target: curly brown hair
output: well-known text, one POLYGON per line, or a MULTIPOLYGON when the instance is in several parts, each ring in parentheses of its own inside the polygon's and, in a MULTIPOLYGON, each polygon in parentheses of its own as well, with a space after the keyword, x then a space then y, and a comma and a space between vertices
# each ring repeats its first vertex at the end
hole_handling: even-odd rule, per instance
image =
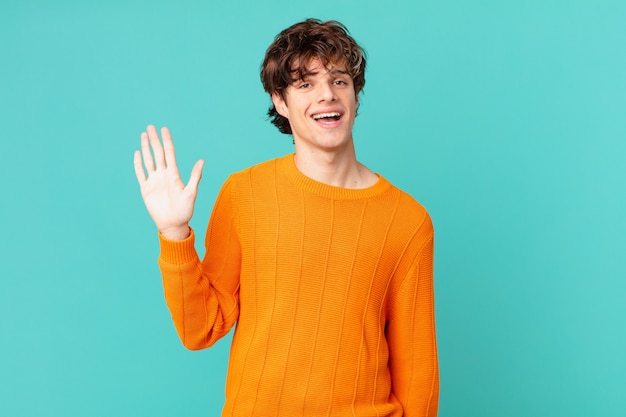
MULTIPOLYGON (((327 67, 338 64, 343 65, 353 80, 355 93, 359 94, 365 84, 366 53, 350 35, 347 29, 342 23, 332 20, 323 22, 317 19, 308 19, 293 25, 279 33, 272 44, 267 49, 260 73, 262 83, 265 91, 271 95, 275 93, 280 95, 284 99, 285 89, 296 79, 302 79, 307 70, 306 65, 314 58, 319 59, 322 64, 327 67)), ((288 134, 292 133, 288 119, 278 113, 274 105, 271 105, 267 113, 272 123, 283 133, 288 134)))

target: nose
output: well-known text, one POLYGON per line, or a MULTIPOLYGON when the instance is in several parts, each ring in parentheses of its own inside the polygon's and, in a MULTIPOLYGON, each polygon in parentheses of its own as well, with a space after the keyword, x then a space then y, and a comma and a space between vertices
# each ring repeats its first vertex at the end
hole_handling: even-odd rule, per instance
POLYGON ((322 102, 326 101, 330 102, 335 100, 336 98, 335 92, 333 87, 332 82, 323 82, 318 84, 318 102, 322 102))

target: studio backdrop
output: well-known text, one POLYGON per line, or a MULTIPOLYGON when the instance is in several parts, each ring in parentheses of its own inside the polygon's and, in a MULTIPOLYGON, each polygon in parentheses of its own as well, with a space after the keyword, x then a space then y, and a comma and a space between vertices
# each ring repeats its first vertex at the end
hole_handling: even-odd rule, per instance
POLYGON ((271 1, 46 1, 22 0, 0 4, 0 235, 0 416, 218 416, 222 407, 230 335, 209 350, 188 352, 179 341, 164 301, 159 269, 157 232, 143 205, 132 167, 133 151, 139 147, 139 135, 148 124, 170 127, 177 148, 179 165, 185 180, 197 158, 207 160, 192 225, 202 238, 218 190, 229 173, 294 151, 291 138, 280 134, 265 116, 270 101, 259 81, 259 68, 266 48, 280 30, 307 17, 341 20, 368 52, 368 73, 354 130, 359 160, 416 198, 430 211, 436 230, 435 269, 436 311, 441 379, 440 417, 625 416, 626 408, 626 3, 621 0, 541 0, 271 1))

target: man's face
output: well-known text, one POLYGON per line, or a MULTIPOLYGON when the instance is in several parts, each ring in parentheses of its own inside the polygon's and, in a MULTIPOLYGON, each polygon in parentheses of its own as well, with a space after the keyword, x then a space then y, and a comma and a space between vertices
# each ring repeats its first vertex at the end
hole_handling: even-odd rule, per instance
POLYGON ((312 150, 335 151, 347 145, 352 146, 352 131, 358 103, 352 79, 342 65, 333 65, 325 68, 318 59, 313 59, 308 63, 303 79, 296 80, 285 90, 284 99, 276 93, 272 95, 272 99, 278 112, 289 120, 296 147, 306 147, 312 150))

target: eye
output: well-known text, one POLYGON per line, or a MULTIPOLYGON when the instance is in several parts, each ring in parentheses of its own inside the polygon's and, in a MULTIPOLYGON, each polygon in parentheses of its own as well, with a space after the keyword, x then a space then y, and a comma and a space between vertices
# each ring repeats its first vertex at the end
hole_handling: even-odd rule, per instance
POLYGON ((310 87, 311 85, 310 83, 304 82, 302 83, 297 87, 300 89, 305 89, 310 87))
POLYGON ((339 79, 337 80, 335 80, 334 83, 336 85, 347 85, 347 82, 345 80, 339 79))

